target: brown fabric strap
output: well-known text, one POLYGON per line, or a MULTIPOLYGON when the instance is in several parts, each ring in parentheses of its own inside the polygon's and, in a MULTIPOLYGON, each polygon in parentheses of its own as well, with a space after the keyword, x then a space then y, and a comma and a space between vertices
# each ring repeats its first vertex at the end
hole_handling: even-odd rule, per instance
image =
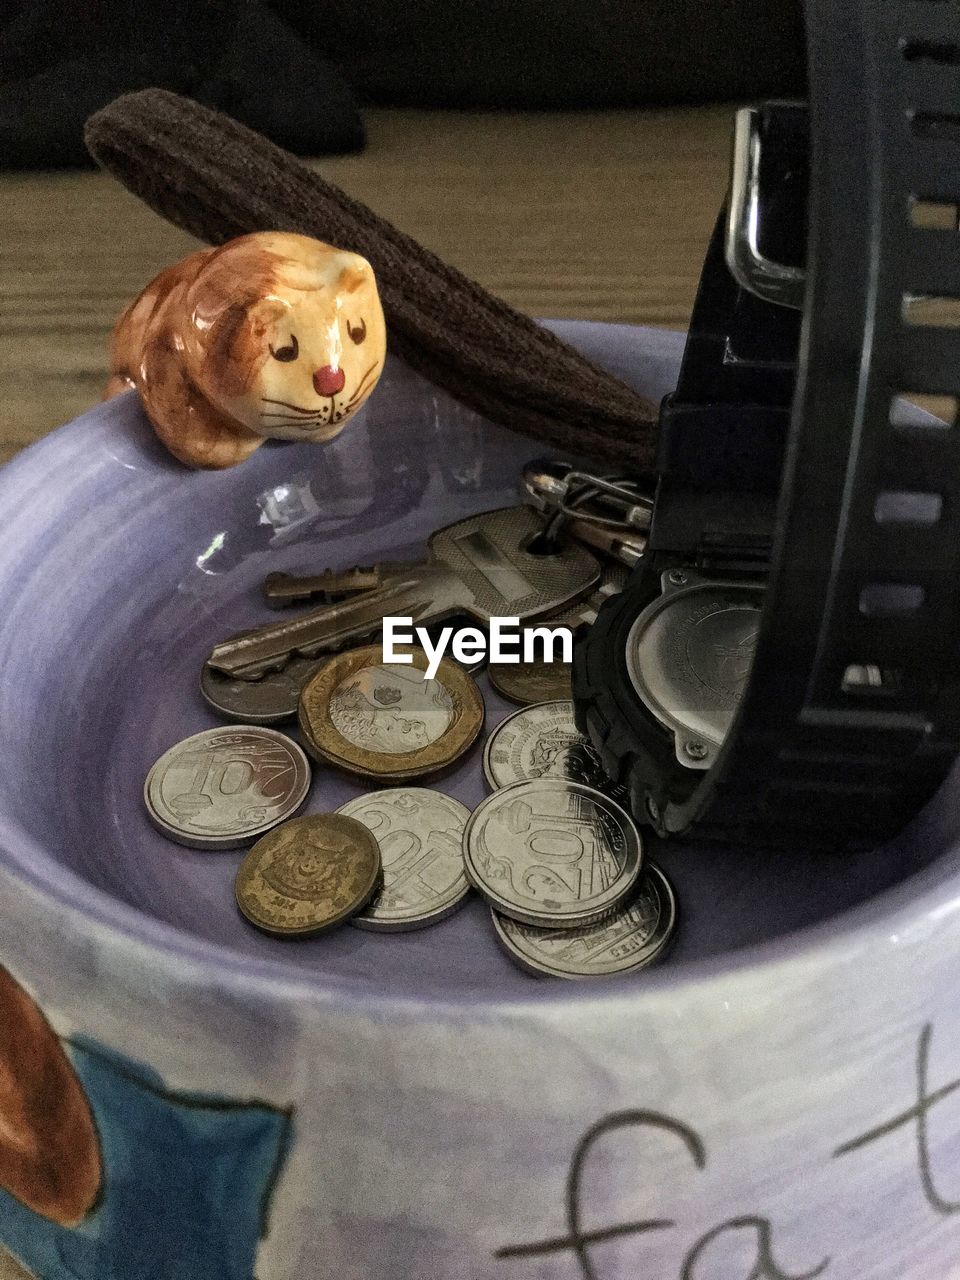
POLYGON ((165 90, 150 89, 121 96, 87 120, 86 143, 95 159, 143 201, 174 224, 214 245, 251 231, 286 230, 307 234, 364 255, 375 269, 385 313, 391 350, 424 376, 485 417, 562 449, 628 465, 647 475, 653 472, 656 407, 539 325, 481 287, 276 145, 229 117, 165 90))

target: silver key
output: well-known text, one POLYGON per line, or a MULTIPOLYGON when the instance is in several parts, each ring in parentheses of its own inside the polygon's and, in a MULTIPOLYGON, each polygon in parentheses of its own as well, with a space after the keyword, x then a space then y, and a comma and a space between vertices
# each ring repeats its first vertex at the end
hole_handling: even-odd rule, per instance
POLYGON ((207 660, 213 668, 233 676, 250 679, 280 668, 294 652, 306 656, 340 648, 379 629, 385 615, 412 617, 414 625, 425 625, 455 614, 465 614, 484 625, 495 615, 530 620, 554 613, 587 593, 600 578, 599 564, 589 550, 570 542, 549 555, 537 555, 527 547, 543 528, 542 519, 531 509, 522 505, 479 514, 432 533, 428 541, 427 556, 422 562, 383 563, 380 567, 380 586, 341 603, 318 608, 288 620, 240 634, 216 646, 207 660))
POLYGON ((318 597, 325 603, 331 603, 358 592, 371 589, 379 585, 379 572, 374 568, 357 567, 340 573, 329 569, 318 575, 302 576, 279 572, 270 573, 263 582, 263 590, 266 601, 272 608, 280 609, 318 597))
POLYGON ((604 565, 601 578, 590 594, 576 603, 563 609, 555 616, 550 616, 549 623, 554 626, 566 626, 575 632, 581 625, 591 625, 595 622, 599 610, 607 598, 622 592, 630 575, 626 566, 614 562, 604 565))

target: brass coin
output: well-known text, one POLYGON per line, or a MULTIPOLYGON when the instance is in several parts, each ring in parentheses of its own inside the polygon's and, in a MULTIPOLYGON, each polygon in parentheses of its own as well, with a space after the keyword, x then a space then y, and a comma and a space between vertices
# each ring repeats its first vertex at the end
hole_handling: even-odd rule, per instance
POLYGON ((382 868, 378 842, 368 828, 356 820, 340 814, 310 815, 290 820, 260 839, 246 855, 236 875, 235 892, 239 910, 254 926, 268 933, 282 937, 307 936, 333 928, 361 910, 379 887, 382 868))
POLYGON ((526 705, 558 700, 572 700, 571 667, 568 663, 535 661, 530 663, 508 664, 499 663, 490 665, 488 671, 490 682, 494 689, 510 701, 522 705, 526 705))
POLYGON ((385 782, 401 782, 441 771, 463 755, 477 737, 484 723, 484 702, 474 680, 453 661, 442 659, 435 679, 425 680, 428 658, 422 650, 412 647, 410 664, 384 664, 381 645, 372 645, 333 656, 302 688, 297 717, 308 749, 315 757, 359 776, 385 782))

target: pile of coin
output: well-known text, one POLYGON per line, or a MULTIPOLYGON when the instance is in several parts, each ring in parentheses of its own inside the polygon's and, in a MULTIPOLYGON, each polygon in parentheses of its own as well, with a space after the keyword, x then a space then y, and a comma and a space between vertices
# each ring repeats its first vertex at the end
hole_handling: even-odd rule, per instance
MULTIPOLYGON (((629 972, 661 957, 674 933, 677 903, 663 872, 644 861, 642 838, 623 804, 624 795, 606 780, 599 759, 575 728, 565 663, 491 666, 490 685, 522 707, 493 728, 483 748, 483 771, 491 793, 472 814, 451 796, 413 783, 449 770, 471 749, 484 725, 484 700, 476 681, 464 667, 445 657, 428 681, 426 653, 410 647, 408 664, 385 663, 379 644, 324 654, 303 643, 291 654, 271 654, 253 631, 215 649, 240 656, 237 675, 208 661, 200 678, 203 695, 223 716, 244 722, 198 733, 171 748, 152 766, 143 789, 147 813, 166 837, 201 850, 250 847, 235 877, 236 904, 252 926, 281 938, 311 936, 345 923, 373 931, 403 931, 431 926, 456 911, 474 888, 489 904, 494 934, 510 957, 527 972, 573 978, 629 972), (310 789, 311 766, 300 744, 267 725, 295 717, 302 742, 314 761, 386 787, 348 801, 337 812, 296 816, 310 789)), ((571 607, 567 593, 565 616, 588 626, 603 596, 623 585, 622 565, 593 573, 593 594, 571 607)), ((347 575, 326 574, 313 580, 333 592, 347 575)), ((581 591, 591 576, 576 556, 570 558, 581 591)), ((380 567, 363 571, 366 590, 385 573, 380 567)), ((554 565, 551 591, 562 596, 566 588, 554 565)), ((283 591, 295 594, 298 581, 283 575, 283 591)), ((514 530, 510 518, 480 527, 514 530)))
POLYGON ((676 898, 661 869, 644 860, 642 838, 629 815, 619 802, 622 792, 605 780, 598 756, 575 728, 572 702, 557 700, 527 707, 507 717, 488 737, 484 753, 484 774, 493 791, 475 810, 466 827, 464 850, 468 879, 489 903, 496 936, 509 955, 520 967, 533 974, 577 978, 624 973, 646 967, 663 956, 676 931, 676 898))

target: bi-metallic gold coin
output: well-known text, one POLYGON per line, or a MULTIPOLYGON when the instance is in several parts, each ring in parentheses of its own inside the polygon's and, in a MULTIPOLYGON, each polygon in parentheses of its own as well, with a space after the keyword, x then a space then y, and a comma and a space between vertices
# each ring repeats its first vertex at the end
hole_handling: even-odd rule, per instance
POLYGON ((435 679, 425 679, 428 660, 422 649, 410 648, 410 664, 384 663, 381 646, 372 645, 332 656, 302 689, 297 716, 308 750, 317 758, 361 777, 387 782, 400 782, 439 772, 461 757, 476 739, 483 725, 484 703, 474 680, 456 663, 442 658, 435 679))
POLYGON ((237 873, 235 888, 237 904, 242 914, 256 927, 275 936, 302 937, 325 931, 343 923, 365 906, 380 885, 382 871, 379 844, 369 829, 357 820, 340 814, 308 815, 288 821, 258 841, 245 857, 237 873))

